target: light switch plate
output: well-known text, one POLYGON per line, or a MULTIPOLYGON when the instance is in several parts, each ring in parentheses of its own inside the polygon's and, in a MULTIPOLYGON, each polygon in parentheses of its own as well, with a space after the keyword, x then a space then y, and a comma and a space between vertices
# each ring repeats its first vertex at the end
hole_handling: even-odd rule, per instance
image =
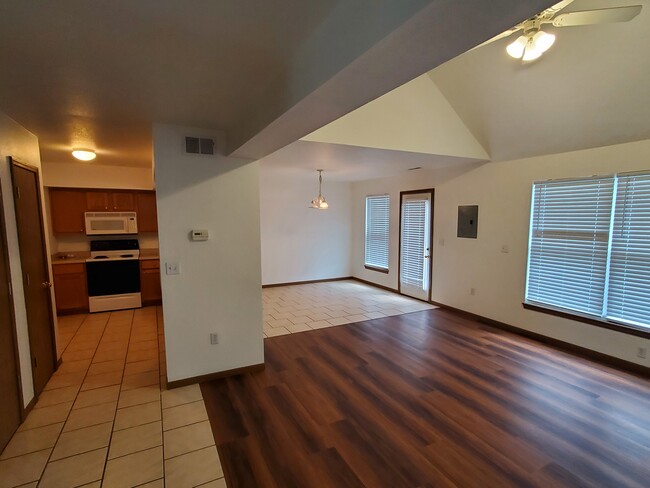
POLYGON ((178 262, 167 262, 166 265, 166 274, 169 275, 176 275, 180 274, 180 266, 178 262))

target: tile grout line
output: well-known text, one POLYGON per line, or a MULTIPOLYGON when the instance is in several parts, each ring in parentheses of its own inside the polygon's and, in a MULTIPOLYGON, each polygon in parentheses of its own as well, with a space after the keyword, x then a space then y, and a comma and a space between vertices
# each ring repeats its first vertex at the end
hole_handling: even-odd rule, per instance
POLYGON ((130 341, 133 331, 133 327, 135 319, 135 311, 132 310, 131 320, 129 330, 126 352, 124 359, 124 364, 121 377, 115 411, 113 416, 111 432, 109 437, 106 455, 100 479, 100 486, 103 485, 104 480, 108 463, 113 435, 115 431, 115 422, 119 408, 119 403, 122 392, 122 384, 126 367, 130 345, 130 341))
POLYGON ((165 438, 163 398, 163 389, 161 378, 161 374, 162 368, 160 354, 160 335, 159 333, 160 325, 159 321, 158 306, 155 310, 156 324, 156 346, 158 366, 159 393, 160 407, 160 425, 161 431, 162 453, 162 474, 163 472, 162 480, 163 486, 166 486, 165 438))
MULTIPOLYGON (((92 363, 92 359, 95 356, 105 332, 107 326, 110 320, 111 315, 110 313, 104 324, 100 338, 89 364, 83 376, 81 383, 77 392, 61 429, 54 444, 51 449, 50 453, 37 482, 37 486, 39 486, 50 462, 52 455, 58 444, 72 411, 81 390, 82 385, 85 380, 89 368, 92 363)), ((83 325, 88 319, 90 316, 88 314, 70 341, 70 344, 74 339, 83 325)))

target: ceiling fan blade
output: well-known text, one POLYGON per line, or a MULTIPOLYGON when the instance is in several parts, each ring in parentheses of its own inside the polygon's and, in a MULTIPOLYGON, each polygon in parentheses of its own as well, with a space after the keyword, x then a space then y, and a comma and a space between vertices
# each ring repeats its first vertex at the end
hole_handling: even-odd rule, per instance
POLYGON ((557 27, 574 26, 597 24, 621 22, 626 22, 631 20, 637 16, 641 11, 642 5, 629 6, 583 11, 569 12, 561 14, 553 19, 552 24, 557 27))

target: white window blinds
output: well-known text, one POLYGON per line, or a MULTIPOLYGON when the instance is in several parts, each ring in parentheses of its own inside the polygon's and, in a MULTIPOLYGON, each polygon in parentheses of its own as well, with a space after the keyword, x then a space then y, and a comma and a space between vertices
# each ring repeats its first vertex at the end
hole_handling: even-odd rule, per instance
POLYGON ((612 228, 611 251, 609 274, 609 284, 607 300, 607 318, 639 325, 650 325, 650 174, 619 176, 617 184, 615 214, 612 228))
POLYGON ((368 266, 387 270, 389 266, 389 214, 390 200, 388 195, 382 195, 378 196, 370 196, 366 197, 366 216, 365 239, 365 265, 368 266))
POLYGON ((526 300, 575 311, 635 327, 650 328, 650 172, 575 180, 537 182, 533 187, 526 300))
POLYGON ((401 255, 400 274, 402 283, 419 287, 423 287, 425 275, 424 263, 425 247, 425 233, 427 206, 428 202, 425 200, 405 200, 402 205, 402 218, 401 255))
POLYGON ((542 182, 534 185, 529 255, 527 300, 549 304, 589 314, 601 315, 605 287, 614 179, 609 178, 583 180, 542 182))

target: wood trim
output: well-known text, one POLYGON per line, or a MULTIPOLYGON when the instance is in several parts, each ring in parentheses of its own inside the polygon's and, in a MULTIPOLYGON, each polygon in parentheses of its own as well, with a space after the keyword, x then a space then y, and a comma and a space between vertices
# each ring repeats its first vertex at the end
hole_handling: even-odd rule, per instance
POLYGON ((395 293, 398 293, 398 290, 396 289, 385 286, 375 283, 356 277, 351 277, 351 279, 362 283, 371 286, 395 293))
POLYGON ((265 363, 260 363, 258 364, 242 367, 224 371, 212 373, 174 381, 167 381, 167 389, 173 389, 198 383, 205 382, 248 373, 253 373, 261 371, 265 369, 265 363))
POLYGON ((38 400, 38 396, 34 395, 32 399, 22 410, 22 416, 21 423, 25 421, 27 417, 34 407, 38 400))
POLYGON ((623 370, 645 377, 650 377, 650 368, 642 365, 621 359, 580 346, 524 329, 460 309, 436 302, 430 302, 433 304, 467 318, 528 338, 545 344, 556 349, 571 353, 601 364, 623 370))
POLYGON ((524 302, 522 304, 523 308, 530 310, 560 317, 580 322, 615 331, 648 339, 650 339, 650 330, 646 331, 628 326, 585 316, 578 313, 573 313, 524 302))
POLYGON ((389 269, 380 268, 372 266, 366 265, 364 263, 364 268, 368 270, 374 271, 382 273, 387 274, 389 273, 389 269))
POLYGON ((270 284, 263 284, 261 288, 269 288, 287 286, 299 285, 317 283, 329 282, 349 280, 354 278, 350 276, 346 276, 348 277, 343 277, 323 279, 312 280, 291 282, 270 284))
MULTIPOLYGON (((44 197, 42 190, 43 188, 40 176, 40 172, 38 168, 18 161, 11 157, 8 157, 12 172, 12 188, 13 186, 13 170, 16 166, 22 168, 35 174, 37 189, 38 189, 39 203, 38 208, 42 239, 41 244, 43 254, 44 270, 49 282, 53 283, 53 278, 50 274, 50 270, 48 264, 50 260, 47 247, 46 238, 45 217, 43 213, 44 197)), ((49 287, 49 301, 47 299, 51 334, 51 344, 53 355, 53 371, 57 371, 57 354, 56 337, 53 303, 53 286, 49 287)), ((17 208, 16 193, 14 188, 14 204, 17 208)))
POLYGON ((428 189, 414 190, 400 191, 399 208, 399 212, 398 243, 398 263, 397 282, 398 284, 397 293, 402 294, 401 289, 400 277, 401 275, 401 236, 402 214, 402 205, 403 195, 423 193, 430 193, 431 197, 430 226, 430 243, 429 250, 430 254, 429 285, 428 302, 431 302, 432 296, 433 264, 433 244, 434 228, 435 188, 430 188, 428 189))
POLYGON ((13 281, 11 275, 11 266, 7 239, 6 224, 4 209, 2 189, 0 183, 0 237, 5 250, 5 265, 8 276, 9 284, 12 291, 9 300, 9 311, 11 319, 12 339, 17 377, 17 381, 19 402, 18 406, 21 413, 21 421, 25 420, 27 414, 25 413, 27 408, 24 404, 24 400, 22 384, 22 374, 20 366, 20 356, 17 338, 17 329, 13 289, 13 281))

